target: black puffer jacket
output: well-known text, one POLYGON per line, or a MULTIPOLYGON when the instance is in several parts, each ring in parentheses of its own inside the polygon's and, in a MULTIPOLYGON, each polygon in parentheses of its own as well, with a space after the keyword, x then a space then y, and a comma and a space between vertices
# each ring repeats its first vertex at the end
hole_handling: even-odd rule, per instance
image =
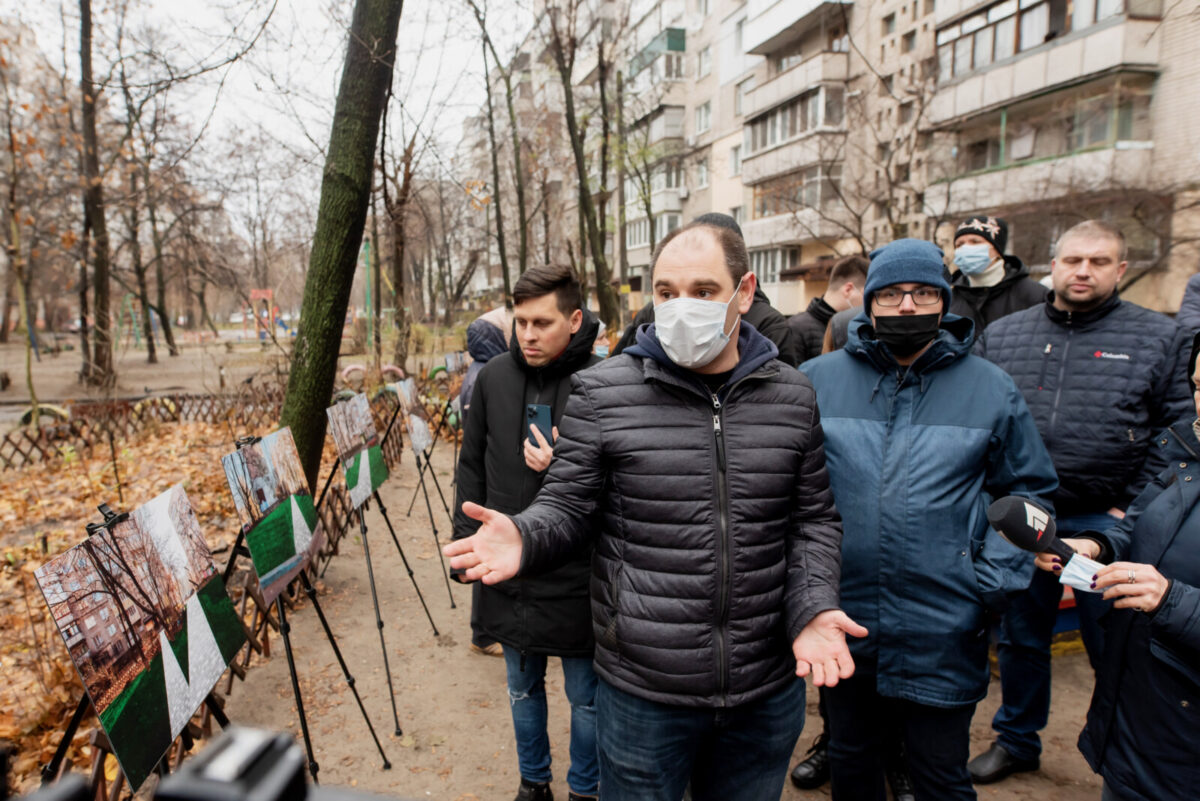
POLYGON ((1055 504, 1060 515, 1098 512, 1127 505, 1166 464, 1151 446, 1151 438, 1187 413, 1192 403, 1186 392, 1186 369, 1191 337, 1170 318, 1113 296, 1098 308, 1085 312, 1065 312, 1054 307, 1053 294, 1041 305, 1004 317, 990 325, 977 341, 976 352, 1011 374, 1034 416, 1060 479, 1055 504))
MULTIPOLYGON (((789 366, 797 366, 800 362, 797 350, 798 344, 795 340, 784 316, 772 306, 769 299, 761 287, 757 287, 750 310, 742 318, 749 323, 761 334, 774 343, 778 351, 778 358, 789 366)), ((613 350, 614 357, 635 344, 640 327, 654 322, 653 301, 645 304, 625 331, 613 350)))
POLYGON ((514 518, 525 544, 521 573, 552 565, 595 535, 591 612, 597 641, 596 672, 618 689, 655 702, 692 707, 721 707, 745 703, 777 692, 795 676, 791 641, 816 614, 838 606, 841 526, 829 486, 814 390, 806 377, 775 359, 776 348, 746 323, 740 327, 738 366, 716 399, 696 375, 669 362, 651 328, 640 331, 637 347, 575 377, 553 464, 536 502, 514 518))
POLYGON ((977 335, 997 319, 1043 303, 1047 293, 1046 287, 1029 277, 1029 271, 1016 256, 1005 255, 1005 275, 998 284, 988 287, 972 287, 964 274, 956 272, 952 280, 952 297, 948 312, 970 319, 974 322, 977 335))
POLYGON ((798 363, 803 363, 822 354, 826 327, 836 311, 821 297, 815 297, 805 311, 789 317, 787 323, 791 332, 793 344, 797 352, 798 363))
MULTIPOLYGON (((523 445, 527 435, 526 404, 551 405, 553 425, 559 425, 570 393, 572 374, 599 361, 591 352, 598 329, 596 317, 585 311, 583 324, 560 357, 539 369, 528 366, 515 335, 507 352, 488 361, 476 381, 458 466, 453 538, 458 539, 473 534, 480 524, 462 513, 462 503, 468 500, 511 515, 522 510, 532 502, 547 474, 534 472, 524 462, 523 445)), ((479 588, 480 596, 473 622, 479 634, 525 652, 560 656, 591 657, 593 647, 589 606, 590 551, 583 547, 555 569, 544 574, 479 588)))

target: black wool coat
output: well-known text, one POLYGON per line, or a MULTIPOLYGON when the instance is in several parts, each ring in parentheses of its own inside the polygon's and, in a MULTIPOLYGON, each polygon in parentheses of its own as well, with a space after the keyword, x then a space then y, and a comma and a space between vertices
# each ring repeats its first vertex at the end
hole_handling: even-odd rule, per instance
MULTIPOLYGON (((480 524, 462 513, 462 504, 467 500, 510 515, 525 509, 539 492, 546 474, 529 469, 522 454, 528 430, 526 404, 550 405, 552 425, 559 426, 568 399, 572 374, 600 361, 592 352, 599 321, 585 310, 583 324, 560 357, 539 369, 527 364, 516 337, 512 338, 509 351, 488 361, 476 380, 457 470, 453 538, 458 539, 474 534, 480 524)), ((491 586, 482 585, 474 621, 476 632, 524 653, 591 658, 593 646, 589 601, 590 549, 583 546, 555 569, 491 586)))

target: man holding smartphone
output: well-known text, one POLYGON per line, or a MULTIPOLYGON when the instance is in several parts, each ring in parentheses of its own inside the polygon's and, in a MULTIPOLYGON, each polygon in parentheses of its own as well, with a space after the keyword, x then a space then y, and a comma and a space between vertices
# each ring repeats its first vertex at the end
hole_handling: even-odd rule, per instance
MULTIPOLYGON (((509 351, 490 360, 479 374, 472 395, 458 467, 454 540, 473 535, 480 524, 462 512, 463 503, 476 503, 513 515, 525 509, 538 493, 553 456, 553 441, 570 392, 571 375, 601 360, 591 353, 600 323, 582 305, 582 290, 571 268, 563 266, 539 266, 528 269, 513 286, 514 324, 509 351)), ((549 655, 561 657, 566 695, 571 706, 570 765, 567 777, 571 800, 596 797, 599 771, 596 748, 594 695, 597 681, 592 666, 593 641, 589 607, 590 549, 581 549, 553 569, 499 586, 475 585, 473 624, 480 634, 503 644, 521 780, 516 801, 550 801, 551 760, 544 679, 549 655)))
POLYGON ((593 544, 592 625, 595 636, 597 734, 604 801, 680 801, 689 782, 693 801, 758 801, 779 798, 795 743, 803 726, 807 674, 819 685, 835 685, 855 670, 844 637, 868 634, 838 609, 841 526, 829 487, 815 392, 807 378, 777 359, 778 348, 743 319, 754 298, 756 283, 743 239, 726 225, 705 221, 679 228, 660 241, 651 263, 656 323, 639 328, 636 346, 573 378, 554 461, 538 498, 518 515, 491 505, 467 504, 463 513, 483 523, 472 537, 447 545, 452 566, 493 587, 563 565, 582 547, 593 544))

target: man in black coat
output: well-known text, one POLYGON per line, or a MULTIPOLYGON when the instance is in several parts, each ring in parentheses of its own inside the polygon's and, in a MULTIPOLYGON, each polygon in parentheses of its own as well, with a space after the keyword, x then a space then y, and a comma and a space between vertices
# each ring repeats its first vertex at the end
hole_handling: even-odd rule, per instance
MULTIPOLYGON (((1067 230, 1057 242, 1051 272, 1054 288, 1043 303, 992 322, 977 342, 976 352, 1010 373, 1031 410, 1060 480, 1054 500, 1060 537, 1088 530, 1103 531, 1118 523, 1130 501, 1167 465, 1152 444, 1154 436, 1193 408, 1186 389, 1190 334, 1166 316, 1120 299, 1116 286, 1127 269, 1124 234, 1108 223, 1090 219, 1067 230)), ((1028 590, 1016 597, 1004 617, 997 649, 1004 702, 992 721, 998 740, 968 766, 976 784, 998 781, 1013 773, 1038 769, 1041 747, 1038 732, 1047 724, 1050 702, 1050 644, 1062 588, 1052 575, 1038 570, 1028 590)), ((1111 604, 1085 593, 1075 595, 1084 643, 1094 668, 1101 664, 1105 620, 1111 604)))
POLYGON ((534 503, 517 516, 470 504, 462 511, 483 524, 475 535, 444 548, 454 568, 489 585, 552 568, 590 542, 595 548, 592 570, 592 621, 596 642, 598 736, 604 801, 679 801, 690 781, 693 800, 750 801, 779 797, 792 750, 804 723, 805 676, 811 672, 817 685, 834 684, 854 673, 844 636, 867 633, 838 609, 841 528, 826 474, 822 432, 812 387, 806 377, 778 361, 776 346, 740 319, 751 306, 755 284, 743 240, 725 227, 695 222, 668 235, 656 249, 652 274, 657 322, 639 332, 636 347, 575 376, 549 476, 534 503))
POLYGON ((838 312, 862 305, 864 286, 869 263, 863 255, 855 254, 839 259, 831 268, 828 287, 823 295, 812 300, 806 310, 790 317, 787 321, 799 365, 821 354, 827 326, 831 318, 838 312))
POLYGON ((954 262, 957 269, 952 281, 953 292, 949 312, 973 320, 976 338, 993 322, 1007 315, 1043 303, 1046 291, 1041 284, 1029 277, 1029 271, 1016 256, 1003 254, 1009 237, 1006 220, 990 216, 976 216, 963 221, 956 230, 954 242, 954 262))
MULTIPOLYGON (((488 361, 476 381, 458 466, 454 539, 469 537, 479 524, 461 511, 464 503, 482 504, 509 514, 520 512, 534 500, 552 461, 553 446, 526 413, 532 407, 548 407, 554 440, 569 395, 572 374, 600 361, 591 354, 599 323, 582 305, 582 291, 573 271, 566 267, 540 266, 527 270, 513 287, 514 325, 509 351, 488 361)), ((554 569, 497 586, 479 586, 472 623, 476 634, 503 644, 521 780, 517 801, 550 801, 551 757, 546 727, 547 709, 544 681, 548 655, 561 657, 566 693, 571 706, 570 767, 567 776, 571 799, 596 797, 599 771, 596 752, 594 696, 597 681, 592 667, 593 637, 590 629, 589 592, 590 550, 580 547, 554 569)))
MULTIPOLYGON (((797 343, 792 334, 786 318, 772 306, 765 292, 756 283, 753 301, 750 308, 743 316, 744 320, 754 326, 757 331, 776 345, 779 359, 790 366, 797 366, 802 360, 797 352, 797 343)), ((654 322, 654 303, 651 299, 639 311, 614 348, 611 355, 616 356, 636 343, 639 329, 654 322)), ((701 223, 728 229, 744 240, 740 226, 731 216, 718 213, 709 213, 698 216, 692 223, 701 223)))

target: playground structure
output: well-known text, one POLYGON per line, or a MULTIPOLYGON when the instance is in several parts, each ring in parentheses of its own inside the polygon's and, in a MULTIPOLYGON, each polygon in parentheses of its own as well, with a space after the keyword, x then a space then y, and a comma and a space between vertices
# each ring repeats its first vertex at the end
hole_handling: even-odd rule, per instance
POLYGON ((289 338, 295 335, 293 328, 282 318, 278 307, 273 301, 273 289, 251 289, 249 295, 249 303, 243 306, 241 338, 256 338, 262 342, 273 338, 271 332, 277 328, 282 330, 289 338), (253 334, 248 334, 248 326, 253 323, 253 334))

